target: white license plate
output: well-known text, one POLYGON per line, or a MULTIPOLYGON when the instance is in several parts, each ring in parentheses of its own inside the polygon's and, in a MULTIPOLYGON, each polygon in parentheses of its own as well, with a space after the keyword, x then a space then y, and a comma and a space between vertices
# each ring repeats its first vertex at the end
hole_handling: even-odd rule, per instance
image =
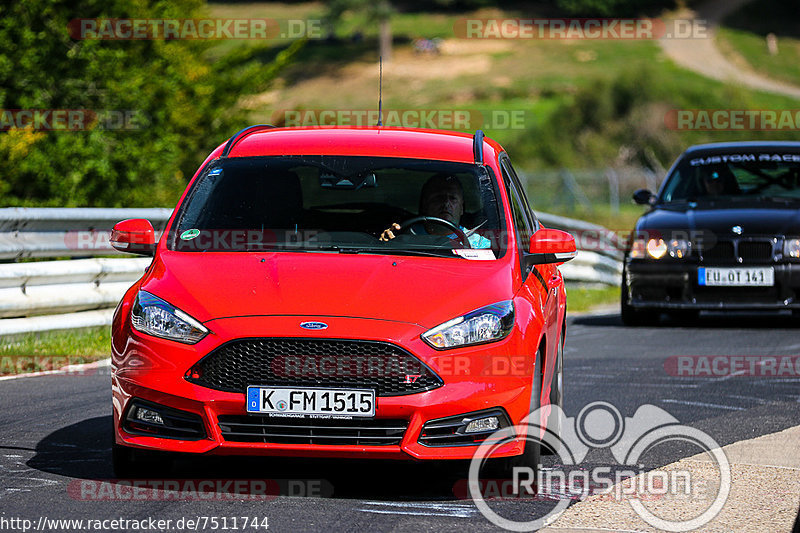
POLYGON ((774 285, 774 271, 773 267, 748 268, 716 268, 700 267, 698 270, 698 283, 702 286, 729 286, 736 287, 761 286, 765 287, 774 285))
POLYGON ((367 417, 375 417, 375 390, 363 389, 268 387, 249 386, 247 390, 247 412, 286 415, 317 415, 367 417))

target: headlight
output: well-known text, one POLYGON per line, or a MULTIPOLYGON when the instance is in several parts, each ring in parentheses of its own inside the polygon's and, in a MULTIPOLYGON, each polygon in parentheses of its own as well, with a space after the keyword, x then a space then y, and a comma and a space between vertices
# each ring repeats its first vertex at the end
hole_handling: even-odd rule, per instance
POLYGON ((784 257, 792 258, 796 259, 800 258, 800 239, 796 238, 787 238, 784 243, 783 252, 784 257))
POLYGON ((194 344, 203 338, 210 331, 192 317, 163 300, 145 291, 139 291, 131 313, 132 324, 135 329, 147 334, 188 344, 194 344))
POLYGON ((663 239, 649 239, 646 246, 647 252, 649 256, 655 259, 660 259, 665 256, 667 250, 667 246, 663 239))
POLYGON ((686 258, 689 254, 690 249, 690 245, 688 241, 680 239, 671 239, 667 244, 667 248, 669 255, 673 258, 678 259, 682 259, 686 258))
POLYGON ((513 328, 514 318, 514 310, 513 303, 509 300, 490 305, 444 323, 428 331, 421 336, 428 344, 437 349, 444 349, 497 341, 507 336, 513 328))
POLYGON ((632 244, 629 256, 632 258, 640 259, 645 257, 646 249, 646 241, 643 239, 635 239, 632 244))

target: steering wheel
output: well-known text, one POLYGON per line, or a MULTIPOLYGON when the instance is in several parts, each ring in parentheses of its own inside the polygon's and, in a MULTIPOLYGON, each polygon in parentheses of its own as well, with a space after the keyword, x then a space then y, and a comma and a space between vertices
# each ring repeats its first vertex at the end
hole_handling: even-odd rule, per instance
POLYGON ((446 228, 454 233, 462 245, 466 248, 471 248, 468 237, 463 230, 454 224, 444 219, 430 216, 419 216, 407 220, 401 223, 398 232, 403 232, 407 231, 413 235, 417 235, 413 228, 414 225, 421 222, 438 224, 446 227, 446 228))

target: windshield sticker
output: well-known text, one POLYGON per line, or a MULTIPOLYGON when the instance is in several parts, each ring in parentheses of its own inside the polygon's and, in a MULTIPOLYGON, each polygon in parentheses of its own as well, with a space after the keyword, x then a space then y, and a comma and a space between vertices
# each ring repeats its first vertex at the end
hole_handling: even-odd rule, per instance
POLYGON ((223 173, 223 169, 221 168, 216 168, 209 171, 208 176, 215 176, 220 175, 223 173))
POLYGON ((494 260, 495 256, 492 250, 486 249, 452 249, 453 253, 465 259, 472 260, 494 260))
POLYGON ((179 237, 183 240, 191 240, 199 236, 200 234, 200 230, 195 228, 184 231, 179 237))
POLYGON ((757 162, 800 162, 800 154, 726 154, 717 156, 710 156, 706 158, 698 158, 690 160, 690 165, 696 166, 725 163, 757 162))

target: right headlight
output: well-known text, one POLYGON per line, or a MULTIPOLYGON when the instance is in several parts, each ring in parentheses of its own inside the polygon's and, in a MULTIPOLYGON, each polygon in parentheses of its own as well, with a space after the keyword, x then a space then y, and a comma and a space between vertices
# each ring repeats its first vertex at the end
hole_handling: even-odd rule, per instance
POLYGON ((445 349, 496 341, 506 337, 513 328, 514 320, 514 304, 509 300, 484 307, 448 321, 422 334, 422 339, 436 349, 445 349))
POLYGON ((633 241, 629 255, 630 258, 637 259, 641 259, 648 258, 658 260, 668 256, 675 259, 685 259, 690 255, 691 247, 691 243, 684 239, 671 239, 667 241, 661 238, 640 239, 642 238, 633 241))
POLYGON ((795 259, 800 259, 800 238, 786 238, 785 242, 784 240, 783 253, 784 257, 795 259))
POLYGON ((194 344, 207 335, 209 330, 198 321, 176 307, 146 291, 139 291, 131 312, 131 320, 133 328, 141 332, 151 335, 188 344, 194 344))

